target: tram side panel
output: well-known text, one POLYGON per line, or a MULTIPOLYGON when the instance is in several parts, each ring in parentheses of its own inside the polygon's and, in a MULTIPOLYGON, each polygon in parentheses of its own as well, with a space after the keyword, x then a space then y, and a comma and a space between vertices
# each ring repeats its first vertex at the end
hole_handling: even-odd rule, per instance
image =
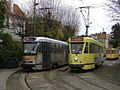
POLYGON ((51 62, 52 66, 59 66, 67 64, 67 55, 65 54, 67 54, 66 50, 65 46, 66 48, 66 46, 58 44, 53 44, 52 42, 51 47, 51 62))
POLYGON ((50 67, 50 43, 48 42, 43 42, 42 45, 42 51, 43 55, 42 60, 42 64, 44 69, 49 69, 50 67))

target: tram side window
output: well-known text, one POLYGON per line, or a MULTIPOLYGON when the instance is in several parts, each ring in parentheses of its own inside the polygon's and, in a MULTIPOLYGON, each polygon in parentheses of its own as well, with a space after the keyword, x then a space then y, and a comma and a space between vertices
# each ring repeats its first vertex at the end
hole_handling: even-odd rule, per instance
POLYGON ((94 53, 94 44, 93 43, 89 43, 89 47, 90 53, 94 53))
POLYGON ((98 53, 98 48, 96 44, 95 45, 96 50, 95 53, 98 53))
POLYGON ((101 46, 97 45, 97 53, 101 53, 101 46))
POLYGON ((59 53, 59 44, 56 44, 56 52, 59 53))
POLYGON ((62 49, 62 45, 59 44, 59 52, 60 54, 63 50, 62 49))
POLYGON ((63 49, 63 45, 61 45, 60 52, 61 54, 64 50, 63 49))
POLYGON ((42 52, 42 43, 39 43, 39 52, 42 52))
POLYGON ((88 53, 88 43, 87 41, 85 48, 84 53, 88 53))
POLYGON ((101 53, 103 53, 103 48, 101 46, 101 53))
POLYGON ((98 46, 98 53, 101 53, 101 48, 102 47, 98 46))
POLYGON ((101 46, 100 49, 100 53, 104 52, 103 51, 101 46))
POLYGON ((93 44, 94 53, 98 52, 97 51, 96 48, 97 50, 96 46, 97 48, 96 44, 93 44))
POLYGON ((99 51, 98 45, 96 45, 96 53, 100 52, 99 51))
POLYGON ((51 52, 54 53, 55 53, 55 44, 53 43, 51 43, 51 52))
POLYGON ((115 50, 112 50, 112 53, 115 54, 115 50))

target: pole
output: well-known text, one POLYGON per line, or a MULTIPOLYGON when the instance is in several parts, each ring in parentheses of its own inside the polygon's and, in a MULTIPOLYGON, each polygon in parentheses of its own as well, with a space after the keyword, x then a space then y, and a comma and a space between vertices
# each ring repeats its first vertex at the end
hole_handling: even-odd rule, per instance
POLYGON ((33 36, 35 36, 35 12, 36 4, 36 0, 34 0, 34 5, 33 18, 33 36))
POLYGON ((86 6, 84 7, 78 7, 82 10, 80 10, 83 16, 83 18, 85 22, 86 30, 85 35, 88 36, 89 21, 90 13, 89 14, 90 10, 90 6, 86 6), (83 14, 82 9, 86 8, 85 9, 87 8, 88 12, 87 10, 87 16, 85 18, 84 12, 83 14))
POLYGON ((85 35, 88 36, 88 30, 89 26, 87 24, 86 27, 86 31, 85 35))
POLYGON ((86 34, 84 35, 88 36, 88 32, 89 24, 89 14, 90 10, 89 9, 90 7, 89 6, 87 7, 88 11, 87 17, 86 28, 86 34))

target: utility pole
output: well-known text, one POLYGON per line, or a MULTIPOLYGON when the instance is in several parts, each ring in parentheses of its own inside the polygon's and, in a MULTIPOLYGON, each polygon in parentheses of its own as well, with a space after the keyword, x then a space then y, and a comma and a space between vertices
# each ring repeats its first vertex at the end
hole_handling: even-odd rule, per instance
MULTIPOLYGON (((87 6, 83 7, 79 7, 81 12, 82 13, 85 24, 86 30, 85 35, 88 36, 88 31, 89 25, 90 23, 89 22, 90 12, 89 14, 90 10, 90 6, 87 6), (87 14, 86 18, 85 16, 82 9, 87 9, 87 13, 85 14, 87 14)), ((86 11, 85 10, 85 12, 86 12, 86 11)))
POLYGON ((88 10, 88 12, 86 24, 86 31, 85 35, 88 36, 88 32, 89 24, 89 17, 90 7, 86 7, 88 10))
POLYGON ((35 36, 35 32, 36 26, 35 28, 36 25, 35 20, 36 10, 36 6, 40 3, 36 3, 36 0, 34 0, 34 5, 33 18, 33 36, 35 36))

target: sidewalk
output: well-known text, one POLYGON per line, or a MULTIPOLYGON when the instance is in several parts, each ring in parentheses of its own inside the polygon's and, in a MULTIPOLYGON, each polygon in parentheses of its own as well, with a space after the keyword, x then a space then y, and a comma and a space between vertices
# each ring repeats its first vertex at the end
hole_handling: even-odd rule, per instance
POLYGON ((21 69, 22 68, 17 68, 13 69, 1 69, 0 72, 0 90, 6 90, 6 82, 9 76, 17 71, 21 69))

